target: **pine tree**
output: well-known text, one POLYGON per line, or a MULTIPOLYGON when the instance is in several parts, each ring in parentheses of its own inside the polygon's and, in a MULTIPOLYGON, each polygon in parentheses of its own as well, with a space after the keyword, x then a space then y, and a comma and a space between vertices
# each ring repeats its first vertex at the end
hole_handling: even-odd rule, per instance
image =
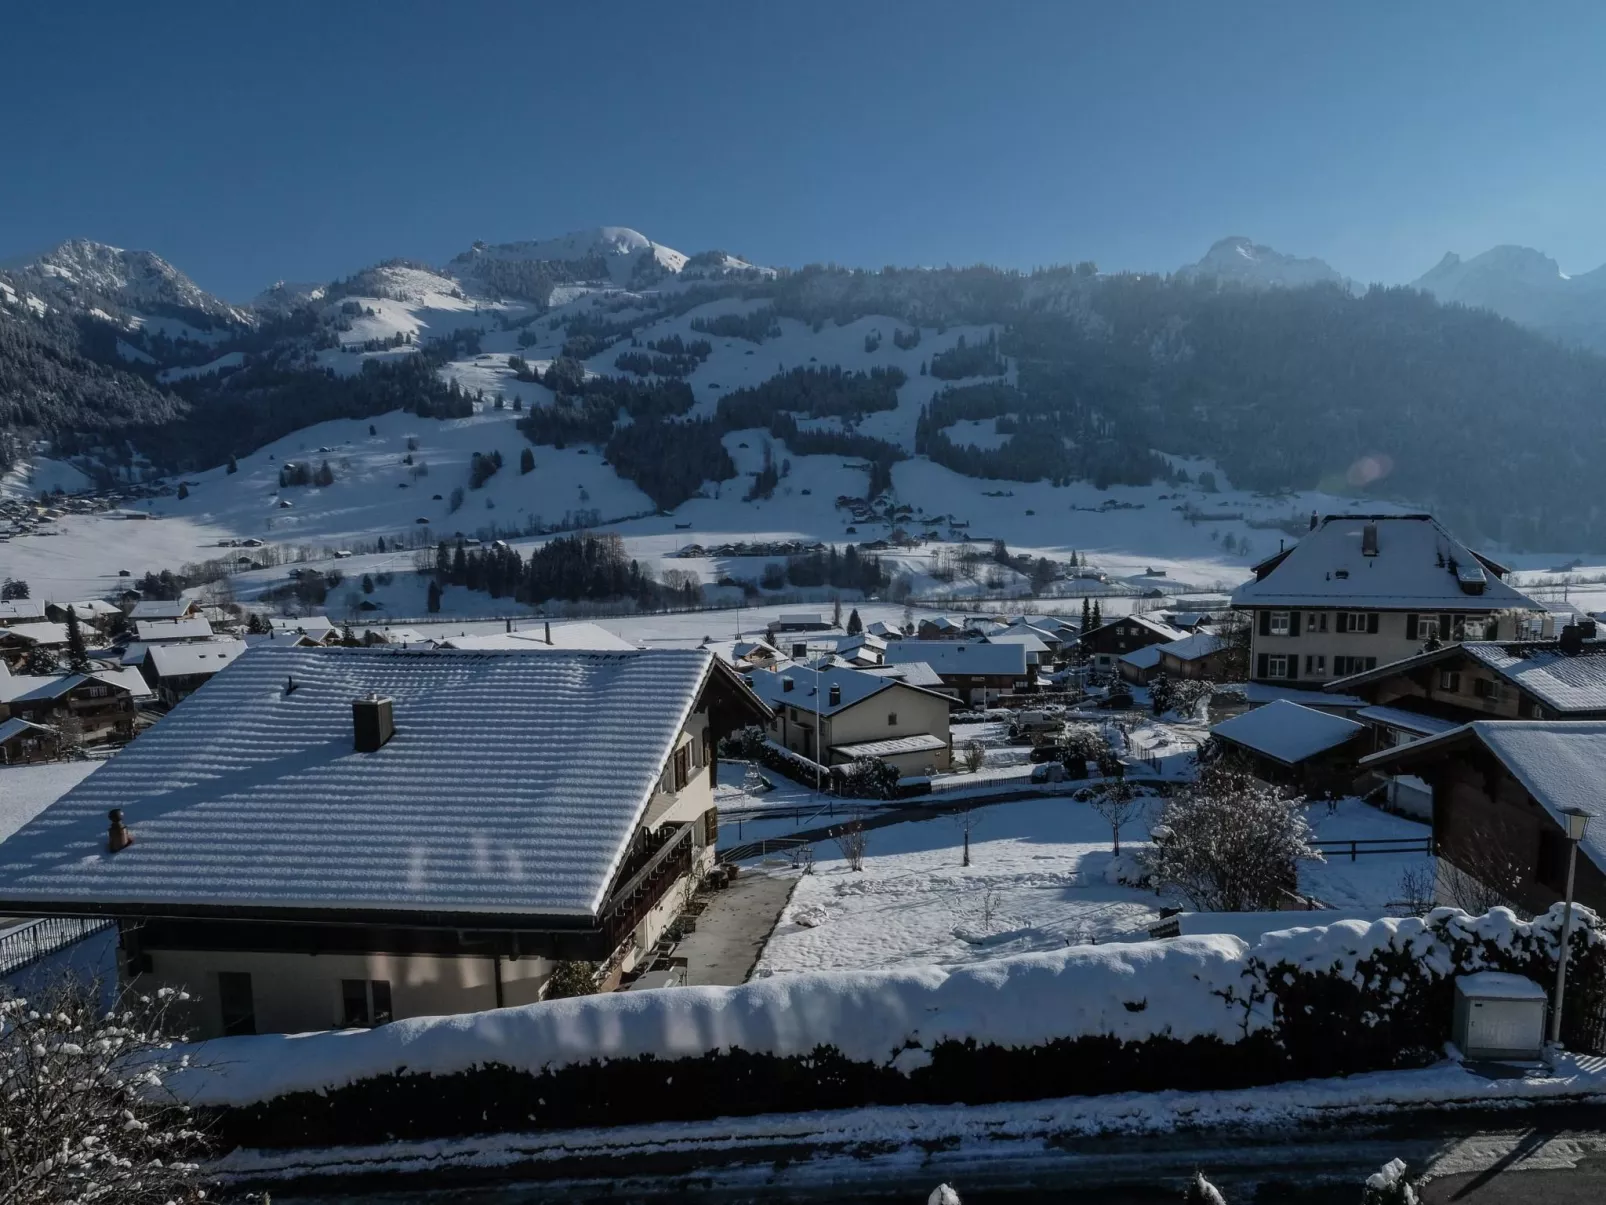
POLYGON ((850 635, 860 635, 863 631, 863 624, 858 611, 855 607, 851 612, 848 619, 846 631, 850 635))
POLYGON ((30 596, 30 589, 26 580, 14 579, 7 577, 0 586, 0 601, 27 600, 30 596))
POLYGON ((66 621, 68 641, 68 663, 71 670, 76 673, 88 673, 92 668, 80 623, 74 608, 70 605, 67 610, 66 621))
POLYGON ((1096 629, 1103 625, 1101 610, 1099 603, 1095 601, 1092 608, 1092 620, 1093 628, 1096 629))
MULTIPOLYGON (((842 624, 842 610, 840 598, 833 598, 832 623, 833 627, 840 628, 842 624)), ((833 545, 832 551, 833 557, 836 552, 833 545)))
POLYGON ((441 605, 441 591, 439 583, 432 580, 429 584, 427 598, 427 609, 430 614, 440 613, 441 605))
POLYGON ((361 588, 364 594, 372 594, 375 588, 373 579, 370 574, 365 573, 361 580, 361 588))
POLYGON ((231 453, 227 463, 226 474, 235 474, 238 470, 237 458, 231 453))
POLYGON ((189 490, 186 483, 181 482, 178 488, 176 496, 180 500, 186 499, 189 495, 189 490))
POLYGON ((1084 635, 1092 631, 1092 612, 1089 598, 1084 597, 1082 604, 1082 631, 1084 635))
POLYGON ((534 462, 533 449, 526 447, 521 451, 520 462, 520 475, 527 474, 533 470, 534 466, 534 462))

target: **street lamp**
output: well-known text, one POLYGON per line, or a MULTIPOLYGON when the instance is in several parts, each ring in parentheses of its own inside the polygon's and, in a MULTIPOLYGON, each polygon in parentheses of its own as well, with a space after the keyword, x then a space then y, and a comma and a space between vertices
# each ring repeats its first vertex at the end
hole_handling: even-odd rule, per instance
POLYGON ((1549 1044, 1553 1052, 1560 1048, 1561 1023, 1572 918, 1577 850, 1589 824, 1590 813, 1575 807, 1562 809, 1560 813, 1570 845, 1565 896, 1565 911, 1557 962, 1556 986, 1550 1027, 1549 1044))

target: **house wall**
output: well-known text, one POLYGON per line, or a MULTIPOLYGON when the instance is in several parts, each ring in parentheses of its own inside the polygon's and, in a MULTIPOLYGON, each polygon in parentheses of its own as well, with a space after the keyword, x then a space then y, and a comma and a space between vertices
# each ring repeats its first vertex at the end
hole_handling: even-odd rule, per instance
POLYGON ((59 742, 55 735, 49 732, 25 731, 0 745, 0 764, 9 765, 28 764, 50 760, 59 754, 59 742))
MULTIPOLYGON (((200 1037, 220 1036, 222 1029, 218 985, 218 972, 250 973, 257 1032, 303 1032, 338 1027, 342 1020, 342 979, 383 980, 390 982, 394 1018, 461 1013, 496 1008, 495 971, 490 957, 447 957, 420 955, 167 950, 149 949, 151 970, 134 980, 142 992, 164 986, 181 988, 193 996, 186 1019, 200 1037)), ((505 1006, 538 1001, 555 963, 534 956, 513 960, 503 957, 499 961, 505 1006)))
MULTIPOLYGON (((1339 632, 1339 611, 1257 607, 1252 610, 1250 678, 1260 681, 1298 681, 1309 684, 1323 683, 1346 675, 1335 670, 1335 657, 1374 658, 1378 666, 1421 653, 1425 639, 1407 637, 1408 617, 1406 612, 1368 610, 1357 607, 1349 610, 1377 617, 1377 632, 1339 632), (1286 612, 1298 617, 1297 633, 1292 630, 1288 635, 1263 634, 1261 614, 1286 612), (1261 655, 1297 657, 1297 671, 1279 676, 1270 670, 1262 673, 1261 655), (1308 665, 1307 658, 1321 658, 1319 665, 1308 665)), ((1481 618, 1497 614, 1492 610, 1463 610, 1452 613, 1457 616, 1481 618)), ((1497 631, 1497 636, 1511 637, 1514 633, 1497 631)), ((1511 627, 1510 619, 1505 619, 1502 626, 1511 627)))
POLYGON ((1162 652, 1158 669, 1169 677, 1220 681, 1224 680, 1229 653, 1224 650, 1189 660, 1184 660, 1173 655, 1162 652))
MULTIPOLYGON (((1478 754, 1475 759, 1443 760, 1423 772, 1433 786, 1434 837, 1440 854, 1474 876, 1494 862, 1508 861, 1519 876, 1514 902, 1530 912, 1539 913, 1562 899, 1564 884, 1539 881, 1542 834, 1547 832, 1565 841, 1561 828, 1495 758, 1478 754)), ((1577 862, 1576 900, 1596 910, 1606 910, 1606 874, 1581 852, 1577 862)))
MULTIPOLYGON (((951 762, 950 708, 946 699, 902 686, 893 686, 829 717, 826 722, 827 748, 918 735, 929 734, 945 742, 944 749, 885 758, 903 773, 920 773, 930 765, 946 772, 951 762), (896 723, 888 723, 891 716, 896 716, 896 723)), ((834 755, 834 763, 846 760, 834 755)))

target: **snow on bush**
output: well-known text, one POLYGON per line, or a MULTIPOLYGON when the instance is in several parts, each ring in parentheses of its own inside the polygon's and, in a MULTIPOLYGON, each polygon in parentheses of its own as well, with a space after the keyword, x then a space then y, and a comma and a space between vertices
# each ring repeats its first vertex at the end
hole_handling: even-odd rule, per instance
MULTIPOLYGON (((694 987, 582 997, 462 1016, 405 1019, 367 1031, 229 1038, 208 1045, 208 1068, 187 1073, 180 1088, 198 1104, 217 1107, 223 1135, 261 1146, 318 1144, 676 1119, 887 1104, 981 1102, 1128 1091, 1220 1089, 1428 1064, 1441 1059, 1450 1034, 1455 977, 1484 969, 1512 972, 1549 983, 1564 909, 1558 906, 1530 923, 1502 909, 1478 918, 1445 908, 1420 918, 1355 921, 1269 934, 1252 947, 1228 935, 1069 948, 961 966, 775 976, 732 988, 694 987)), ((1606 947, 1593 912, 1576 908, 1566 1040, 1577 1048, 1602 1008, 1606 947)))

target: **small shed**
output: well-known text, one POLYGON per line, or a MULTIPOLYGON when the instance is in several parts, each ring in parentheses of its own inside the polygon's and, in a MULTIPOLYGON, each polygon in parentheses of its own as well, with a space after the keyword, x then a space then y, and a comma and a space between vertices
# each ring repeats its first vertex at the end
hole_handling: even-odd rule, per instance
POLYGON ((1211 730, 1214 739, 1246 760, 1252 772, 1265 781, 1293 786, 1308 792, 1347 791, 1355 781, 1357 758, 1365 751, 1362 742, 1368 730, 1364 725, 1285 700, 1279 700, 1221 722, 1211 730))
POLYGON ((1517 1061, 1537 1061, 1543 1057, 1547 1000, 1544 989, 1526 977, 1504 972, 1479 972, 1457 978, 1452 1039, 1466 1058, 1517 1061))

